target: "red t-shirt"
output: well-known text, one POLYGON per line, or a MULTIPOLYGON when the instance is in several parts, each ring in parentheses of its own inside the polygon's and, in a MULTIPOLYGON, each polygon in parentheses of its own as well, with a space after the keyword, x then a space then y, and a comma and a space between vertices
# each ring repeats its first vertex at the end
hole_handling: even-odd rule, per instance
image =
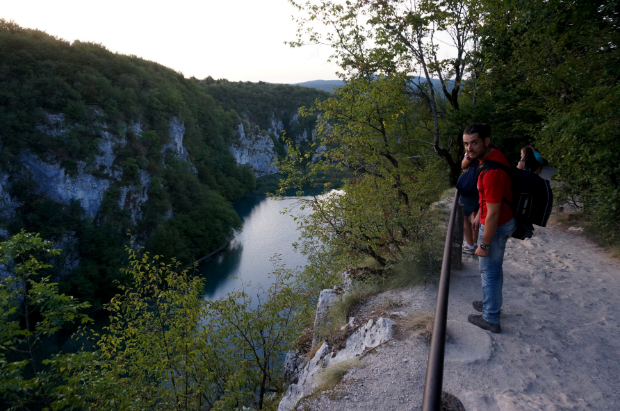
MULTIPOLYGON (((512 219, 513 215, 511 207, 507 203, 502 200, 505 198, 512 203, 512 197, 511 182, 507 173, 500 169, 486 171, 483 176, 482 172, 478 178, 479 201, 481 212, 481 223, 484 225, 487 213, 486 203, 501 203, 500 215, 498 225, 500 226, 508 222, 512 219)), ((511 166, 504 154, 494 148, 490 155, 482 161, 492 160, 503 164, 509 167, 511 166)))

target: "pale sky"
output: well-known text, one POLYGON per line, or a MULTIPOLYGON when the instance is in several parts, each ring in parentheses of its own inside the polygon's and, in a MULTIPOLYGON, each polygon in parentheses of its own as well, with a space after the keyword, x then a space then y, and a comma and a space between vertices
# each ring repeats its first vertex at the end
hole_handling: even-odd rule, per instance
POLYGON ((22 27, 38 29, 69 41, 79 40, 103 44, 110 51, 134 55, 157 62, 182 73, 187 77, 202 79, 210 75, 215 79, 224 78, 233 81, 263 81, 275 83, 294 83, 320 79, 325 80, 336 79, 337 65, 326 62, 330 52, 329 47, 309 46, 292 49, 283 42, 295 39, 296 27, 290 16, 297 11, 285 0, 246 0, 226 1, 204 0, 147 1, 143 0, 109 0, 105 1, 75 0, 0 0, 0 18, 14 21, 22 27))

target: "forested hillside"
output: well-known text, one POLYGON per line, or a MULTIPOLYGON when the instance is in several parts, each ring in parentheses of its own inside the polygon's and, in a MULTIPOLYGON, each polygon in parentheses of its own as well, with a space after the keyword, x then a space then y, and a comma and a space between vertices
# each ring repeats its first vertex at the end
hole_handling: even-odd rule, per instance
POLYGON ((2 204, 0 226, 6 236, 23 230, 40 233, 44 239, 55 241, 64 250, 51 269, 54 278, 61 279, 61 290, 97 305, 114 295, 122 264, 123 246, 128 243, 130 233, 150 251, 172 257, 186 263, 217 248, 226 242, 240 222, 231 203, 255 187, 255 178, 249 167, 238 166, 229 148, 236 138, 235 131, 242 118, 248 125, 269 128, 268 123, 276 113, 294 133, 312 129, 311 121, 295 123, 292 118, 299 106, 311 103, 324 93, 299 87, 190 80, 168 68, 136 57, 112 53, 101 45, 76 41, 70 43, 40 31, 21 28, 14 23, 1 20, 0 26, 0 175, 2 204))
POLYGON ((298 115, 299 106, 312 106, 316 100, 324 100, 330 95, 323 91, 310 88, 292 85, 240 82, 230 82, 224 79, 214 80, 209 76, 203 83, 205 91, 214 98, 219 105, 226 110, 235 110, 243 119, 255 124, 262 130, 263 134, 271 134, 276 148, 280 156, 285 155, 282 138, 284 129, 288 136, 304 146, 311 140, 312 132, 316 123, 316 116, 303 117, 298 115))

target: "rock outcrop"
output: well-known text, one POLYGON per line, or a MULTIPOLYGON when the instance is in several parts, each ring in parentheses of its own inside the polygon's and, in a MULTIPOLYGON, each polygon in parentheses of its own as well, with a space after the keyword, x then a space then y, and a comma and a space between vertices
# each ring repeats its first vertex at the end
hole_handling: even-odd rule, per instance
POLYGON ((16 200, 12 198, 8 190, 9 178, 9 174, 5 173, 0 173, 0 218, 5 220, 11 218, 14 214, 17 207, 21 204, 16 200))
MULTIPOLYGON (((107 126, 100 125, 98 154, 92 166, 82 161, 77 161, 77 173, 70 175, 59 163, 49 162, 26 150, 18 155, 18 160, 31 174, 38 190, 47 197, 61 203, 67 203, 72 200, 79 201, 88 217, 95 217, 99 211, 105 191, 114 183, 121 179, 123 172, 119 165, 115 163, 117 151, 127 143, 123 136, 117 136, 107 131, 107 126)), ((148 199, 147 193, 150 186, 151 176, 140 168, 140 184, 122 186, 118 203, 120 207, 129 211, 131 218, 134 223, 142 217, 141 207, 148 199)), ((183 161, 189 162, 189 155, 183 143, 185 128, 176 117, 172 117, 169 123, 170 131, 170 142, 163 146, 162 153, 171 152, 183 161)), ((0 216, 9 218, 19 204, 11 199, 6 188, 8 181, 8 175, 0 173, 0 216)), ((49 114, 47 125, 40 126, 39 130, 53 137, 61 135, 70 129, 63 125, 63 114, 49 114)), ((127 126, 137 137, 143 133, 139 123, 132 123, 127 126)))
MULTIPOLYGON (((394 334, 392 329, 396 322, 386 318, 379 318, 375 320, 371 319, 352 331, 346 340, 345 347, 338 350, 331 346, 326 342, 318 342, 313 339, 313 346, 321 344, 311 359, 306 364, 303 354, 297 351, 292 351, 287 354, 284 369, 285 380, 290 384, 278 407, 278 411, 292 411, 300 399, 312 394, 321 383, 321 374, 325 368, 361 356, 366 352, 392 339, 394 334)), ((314 330, 315 339, 319 328, 326 319, 330 309, 342 296, 342 292, 338 289, 325 289, 320 294, 315 319, 314 330)), ((354 322, 352 318, 345 327, 353 328, 354 322)))
POLYGON ((39 191, 43 193, 47 197, 58 202, 67 203, 72 200, 78 200, 81 204, 87 216, 94 217, 97 213, 101 205, 104 192, 110 187, 110 180, 96 177, 86 172, 86 163, 78 161, 78 174, 73 177, 69 176, 60 164, 47 163, 38 158, 34 153, 24 152, 19 155, 18 160, 30 171, 39 191))
POLYGON ((183 139, 185 134, 185 126, 179 122, 179 121, 176 117, 172 117, 170 121, 170 126, 169 130, 171 141, 162 147, 162 153, 165 153, 167 151, 171 151, 177 155, 178 155, 180 159, 186 162, 188 161, 188 153, 183 143, 183 139))
MULTIPOLYGON (((237 128, 237 139, 230 148, 230 149, 238 164, 248 165, 254 172, 256 176, 260 176, 277 172, 278 169, 274 162, 277 158, 272 138, 267 134, 262 134, 258 127, 253 128, 244 126, 244 124, 239 124, 237 128)), ((279 126, 276 122, 275 127, 279 126)))

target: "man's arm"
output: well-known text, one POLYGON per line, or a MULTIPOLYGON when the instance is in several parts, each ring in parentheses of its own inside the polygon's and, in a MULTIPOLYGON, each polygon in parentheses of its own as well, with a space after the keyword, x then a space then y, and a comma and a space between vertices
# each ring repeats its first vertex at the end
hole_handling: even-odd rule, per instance
POLYGON ((462 169, 465 170, 469 167, 472 161, 465 154, 465 156, 462 161, 461 166, 462 169))
MULTIPOLYGON (((485 221, 485 226, 483 236, 481 242, 487 245, 490 245, 498 226, 501 208, 502 203, 486 203, 487 213, 485 221)), ((483 257, 487 257, 490 250, 482 250, 479 246, 474 254, 483 257)))

